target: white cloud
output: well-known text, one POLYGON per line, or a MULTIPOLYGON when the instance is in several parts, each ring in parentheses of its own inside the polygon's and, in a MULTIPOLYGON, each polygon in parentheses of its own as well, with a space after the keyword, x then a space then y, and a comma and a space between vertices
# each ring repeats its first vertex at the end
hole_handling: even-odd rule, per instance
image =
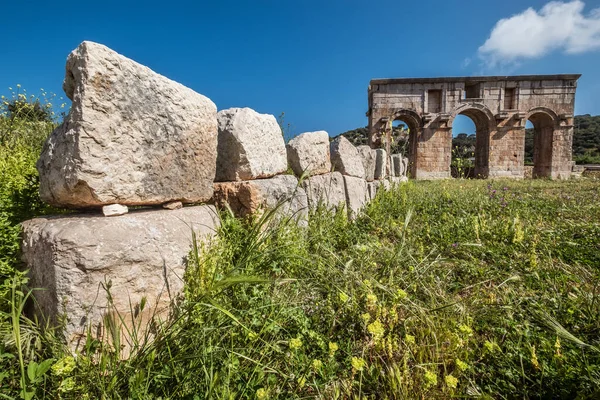
POLYGON ((495 66, 499 64, 513 64, 525 59, 539 58, 553 51, 562 51, 568 54, 576 54, 600 49, 600 8, 593 9, 586 15, 584 11, 585 4, 581 1, 577 0, 566 3, 557 1, 548 2, 539 12, 531 8, 509 18, 499 20, 494 27, 488 39, 478 50, 478 55, 489 66, 495 66))

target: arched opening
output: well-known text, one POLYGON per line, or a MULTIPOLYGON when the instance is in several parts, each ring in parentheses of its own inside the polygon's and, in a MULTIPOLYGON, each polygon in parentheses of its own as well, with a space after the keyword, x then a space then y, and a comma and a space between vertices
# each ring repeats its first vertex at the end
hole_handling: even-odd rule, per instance
POLYGON ((548 113, 540 111, 541 112, 535 112, 529 116, 526 127, 525 144, 525 164, 528 165, 528 154, 533 165, 533 177, 550 177, 552 169, 552 146, 555 124, 553 117, 548 113))
POLYGON ((401 154, 405 157, 408 157, 409 153, 410 133, 410 129, 406 123, 399 119, 395 119, 392 124, 392 133, 391 154, 401 154))
POLYGON ((475 155, 476 143, 476 128, 474 122, 467 116, 459 114, 454 118, 452 129, 452 142, 451 165, 451 174, 453 178, 466 177, 470 177, 474 176, 475 155))
POLYGON ((404 157, 408 157, 408 170, 405 174, 409 177, 415 177, 416 169, 416 150, 418 133, 421 126, 421 121, 419 115, 409 110, 399 110, 392 115, 392 139, 390 145, 390 154, 400 154, 404 157))
POLYGON ((452 122, 453 144, 462 140, 465 147, 457 149, 453 146, 453 157, 451 167, 451 172, 453 177, 475 178, 487 178, 489 171, 489 146, 491 125, 490 116, 480 109, 476 108, 468 108, 463 110, 459 110, 452 122), (469 132, 460 132, 468 129, 469 132), (456 133, 456 139, 453 137, 456 133))

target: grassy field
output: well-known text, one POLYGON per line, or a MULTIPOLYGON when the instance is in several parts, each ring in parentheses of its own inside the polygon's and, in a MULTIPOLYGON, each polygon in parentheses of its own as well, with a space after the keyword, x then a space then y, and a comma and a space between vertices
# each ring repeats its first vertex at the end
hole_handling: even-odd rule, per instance
POLYGON ((508 181, 460 180, 409 183, 380 194, 356 221, 349 221, 343 211, 335 214, 319 209, 311 215, 308 227, 300 228, 292 221, 275 221, 267 214, 255 221, 242 221, 223 214, 221 231, 209 248, 194 250, 186 276, 185 294, 174 306, 169 321, 152 327, 154 341, 137 341, 128 360, 123 360, 121 349, 89 339, 84 352, 73 357, 54 333, 22 312, 31 292, 26 289, 27 278, 19 263, 19 222, 41 214, 59 213, 40 202, 35 164, 43 141, 58 123, 47 100, 28 102, 23 92, 0 104, 0 398, 33 399, 239 399, 423 399, 428 398, 551 399, 599 399, 600 395, 600 180, 591 178, 567 182, 540 180, 508 181))
MULTIPOLYGON (((0 396, 33 395, 42 398, 97 398, 282 399, 321 398, 325 399, 484 398, 599 398, 600 390, 600 181, 585 179, 571 182, 454 180, 433 182, 413 182, 380 194, 357 221, 348 221, 344 213, 333 214, 320 210, 312 214, 308 228, 298 228, 293 222, 273 222, 268 215, 249 224, 223 215, 223 226, 211 248, 192 259, 187 273, 185 297, 175 306, 168 324, 155 328, 156 340, 139 344, 128 361, 121 360, 118 351, 90 339, 85 353, 72 358, 50 332, 44 333, 24 317, 2 319, 5 339, 0 350, 0 396), (16 350, 15 337, 20 335, 22 352, 16 350), (23 371, 18 361, 21 352, 23 371)), ((15 292, 12 305, 19 306, 21 294, 15 292)))

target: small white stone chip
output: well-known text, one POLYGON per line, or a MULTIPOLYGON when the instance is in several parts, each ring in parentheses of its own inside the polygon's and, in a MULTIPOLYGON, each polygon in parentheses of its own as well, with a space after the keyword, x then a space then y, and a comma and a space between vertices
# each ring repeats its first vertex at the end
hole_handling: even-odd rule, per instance
POLYGON ((104 215, 104 216, 108 217, 113 216, 118 216, 123 215, 128 213, 128 207, 124 205, 118 204, 110 204, 112 205, 107 205, 102 207, 102 211, 104 215))

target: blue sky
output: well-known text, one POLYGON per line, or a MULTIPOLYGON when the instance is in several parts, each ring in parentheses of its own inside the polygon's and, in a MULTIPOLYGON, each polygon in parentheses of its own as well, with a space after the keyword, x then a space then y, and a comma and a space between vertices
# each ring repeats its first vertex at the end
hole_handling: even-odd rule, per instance
MULTIPOLYGON (((501 2, 476 0, 449 1, 439 0, 410 2, 337 0, 144 2, 112 1, 95 2, 47 1, 4 1, 0 26, 4 37, 0 58, 0 94, 9 95, 8 88, 20 84, 31 93, 44 89, 61 95, 66 55, 84 39, 99 42, 211 98, 219 109, 248 106, 262 113, 278 115, 283 112, 294 133, 325 129, 332 135, 366 125, 367 87, 372 78, 516 74, 582 73, 576 99, 576 113, 600 114, 600 0, 576 1, 550 4, 546 1, 505 0, 501 2)), ((470 123, 466 124, 454 129, 468 131, 470 123)))

